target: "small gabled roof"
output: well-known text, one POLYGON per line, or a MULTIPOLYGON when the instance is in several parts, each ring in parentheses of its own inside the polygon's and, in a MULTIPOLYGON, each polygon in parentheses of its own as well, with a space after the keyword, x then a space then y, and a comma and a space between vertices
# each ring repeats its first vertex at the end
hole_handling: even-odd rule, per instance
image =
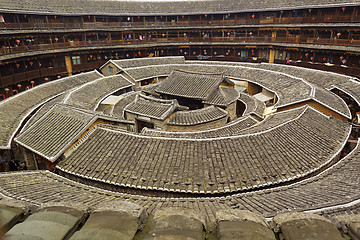
POLYGON ((16 142, 49 160, 54 161, 83 133, 96 120, 95 115, 63 105, 56 104, 36 122, 19 136, 15 138, 15 142, 16 142))
POLYGON ((63 154, 67 148, 68 148, 99 118, 112 121, 120 121, 116 119, 90 111, 59 104, 56 104, 34 123, 17 137, 13 140, 19 144, 32 151, 53 162, 63 154))
POLYGON ((203 101, 203 103, 208 104, 219 106, 225 106, 225 107, 229 105, 238 99, 239 95, 239 92, 235 89, 229 88, 225 88, 219 87, 217 91, 216 89, 207 99, 203 101))
POLYGON ((164 94, 194 99, 201 100, 205 100, 219 87, 220 83, 224 81, 223 74, 217 74, 219 73, 212 74, 204 73, 188 72, 180 70, 174 70, 159 86, 155 91, 159 93, 164 94))
POLYGON ((151 118, 157 119, 163 121, 173 113, 179 106, 177 100, 166 100, 150 97, 140 94, 138 94, 135 99, 135 101, 134 101, 125 107, 124 112, 127 112, 140 115, 151 118))

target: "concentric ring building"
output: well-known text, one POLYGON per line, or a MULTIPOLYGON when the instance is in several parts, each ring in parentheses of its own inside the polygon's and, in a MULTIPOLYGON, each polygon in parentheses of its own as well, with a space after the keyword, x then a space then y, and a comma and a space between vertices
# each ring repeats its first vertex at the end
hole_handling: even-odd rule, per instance
POLYGON ((23 2, 0 0, 0 144, 1 168, 4 173, 0 174, 0 223, 6 239, 346 239, 359 239, 359 169, 358 119, 360 115, 359 49, 360 39, 360 1, 283 2, 209 1, 155 2, 119 1, 23 2), (15 160, 28 170, 11 171, 15 160))

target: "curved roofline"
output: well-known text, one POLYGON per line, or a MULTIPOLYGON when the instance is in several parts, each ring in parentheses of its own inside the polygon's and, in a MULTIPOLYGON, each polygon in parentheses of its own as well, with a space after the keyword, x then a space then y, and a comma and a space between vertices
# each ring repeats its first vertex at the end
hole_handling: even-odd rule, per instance
MULTIPOLYGON (((360 6, 359 2, 354 3, 328 4, 321 5, 321 4, 304 5, 291 7, 285 6, 258 8, 239 9, 231 10, 207 11, 200 11, 177 12, 175 11, 170 13, 162 12, 150 11, 153 10, 149 7, 147 7, 151 10, 145 13, 128 12, 125 11, 120 13, 118 12, 114 13, 102 12, 77 12, 73 13, 57 12, 30 10, 12 10, 4 8, 0 8, 0 12, 4 13, 8 13, 42 15, 50 15, 73 16, 83 16, 87 15, 100 16, 162 16, 185 15, 212 14, 229 14, 249 12, 264 12, 269 11, 292 10, 299 10, 311 8, 314 9, 324 8, 343 7, 360 6)), ((152 2, 144 1, 136 3, 145 3, 149 6, 149 3, 158 4, 163 4, 168 2, 174 4, 187 4, 186 2, 180 1, 172 1, 152 2)), ((207 2, 207 4, 211 4, 213 2, 218 3, 215 1, 195 1, 196 2, 207 2)), ((123 4, 129 2, 134 2, 132 1, 115 1, 123 4)), ((193 1, 188 1, 188 4, 193 4, 193 1)), ((116 2, 114 1, 104 1, 107 2, 116 2)))
MULTIPOLYGON (((251 192, 247 192, 235 193, 230 195, 224 196, 213 196, 201 197, 201 199, 228 199, 234 197, 238 197, 242 196, 251 195, 255 193, 262 193, 270 191, 274 191, 288 188, 300 185, 306 182, 310 182, 317 178, 327 173, 351 157, 354 152, 357 151, 360 146, 360 141, 358 141, 356 147, 347 155, 328 168, 321 172, 309 178, 301 180, 297 182, 284 186, 273 187, 269 189, 255 190, 251 192)), ((45 169, 45 171, 58 177, 73 183, 92 189, 98 189, 105 192, 114 193, 121 195, 125 195, 136 196, 131 194, 127 193, 118 192, 100 188, 89 185, 84 184, 59 175, 49 171, 45 169)), ((163 199, 163 197, 155 196, 150 197, 141 195, 136 195, 137 197, 144 198, 159 199, 163 199)), ((70 172, 58 166, 55 167, 66 172, 70 172)), ((78 176, 85 177, 84 175, 71 172, 73 174, 78 176)), ((192 197, 190 196, 186 199, 199 199, 199 197, 192 197)), ((169 197, 169 199, 178 199, 180 198, 174 197, 169 197)), ((36 173, 34 172, 24 172, 22 173, 36 173)), ((10 174, 18 174, 17 172, 13 172, 10 174)), ((116 182, 110 182, 112 184, 116 182)), ((118 185, 120 184, 115 184, 118 185)))

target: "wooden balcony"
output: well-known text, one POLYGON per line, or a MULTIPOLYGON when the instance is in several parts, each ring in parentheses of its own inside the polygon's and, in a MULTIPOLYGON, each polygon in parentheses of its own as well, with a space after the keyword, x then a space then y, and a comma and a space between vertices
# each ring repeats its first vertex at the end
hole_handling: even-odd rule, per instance
POLYGON ((154 21, 153 18, 147 19, 140 21, 136 21, 102 22, 94 22, 52 23, 42 22, 18 23, 8 22, 4 29, 8 29, 10 30, 17 29, 21 30, 22 29, 101 29, 105 28, 144 27, 172 27, 177 26, 181 27, 202 26, 230 26, 247 24, 245 25, 268 24, 282 24, 305 23, 356 23, 360 22, 360 16, 349 15, 337 16, 327 14, 329 15, 317 16, 312 16, 304 17, 300 16, 296 17, 272 17, 264 19, 257 18, 247 18, 250 17, 245 15, 230 19, 216 20, 209 18, 208 19, 196 20, 183 19, 179 18, 175 21, 167 20, 169 21, 154 21))
POLYGON ((58 74, 62 75, 66 73, 66 68, 64 67, 59 67, 53 68, 55 67, 52 67, 48 68, 38 69, 26 71, 8 76, 6 76, 0 77, 0 87, 4 87, 15 84, 25 81, 30 81, 37 78, 53 76, 58 74))
POLYGON ((1 50, 0 55, 14 54, 27 52, 59 49, 92 47, 111 46, 129 45, 161 43, 208 43, 273 43, 288 43, 311 44, 328 45, 341 46, 356 47, 360 46, 360 40, 348 39, 315 38, 308 38, 302 39, 299 37, 270 37, 266 36, 262 37, 242 36, 236 36, 234 37, 174 37, 154 38, 150 39, 144 38, 143 40, 135 39, 117 40, 85 41, 67 42, 48 44, 41 44, 30 46, 11 47, 7 48, 3 47, 1 50))

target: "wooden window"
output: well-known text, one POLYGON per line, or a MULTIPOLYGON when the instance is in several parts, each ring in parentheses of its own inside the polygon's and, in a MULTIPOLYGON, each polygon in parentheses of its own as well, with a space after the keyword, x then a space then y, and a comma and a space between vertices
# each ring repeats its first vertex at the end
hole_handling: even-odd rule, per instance
POLYGON ((73 65, 77 65, 81 64, 80 56, 72 56, 72 59, 73 65))

